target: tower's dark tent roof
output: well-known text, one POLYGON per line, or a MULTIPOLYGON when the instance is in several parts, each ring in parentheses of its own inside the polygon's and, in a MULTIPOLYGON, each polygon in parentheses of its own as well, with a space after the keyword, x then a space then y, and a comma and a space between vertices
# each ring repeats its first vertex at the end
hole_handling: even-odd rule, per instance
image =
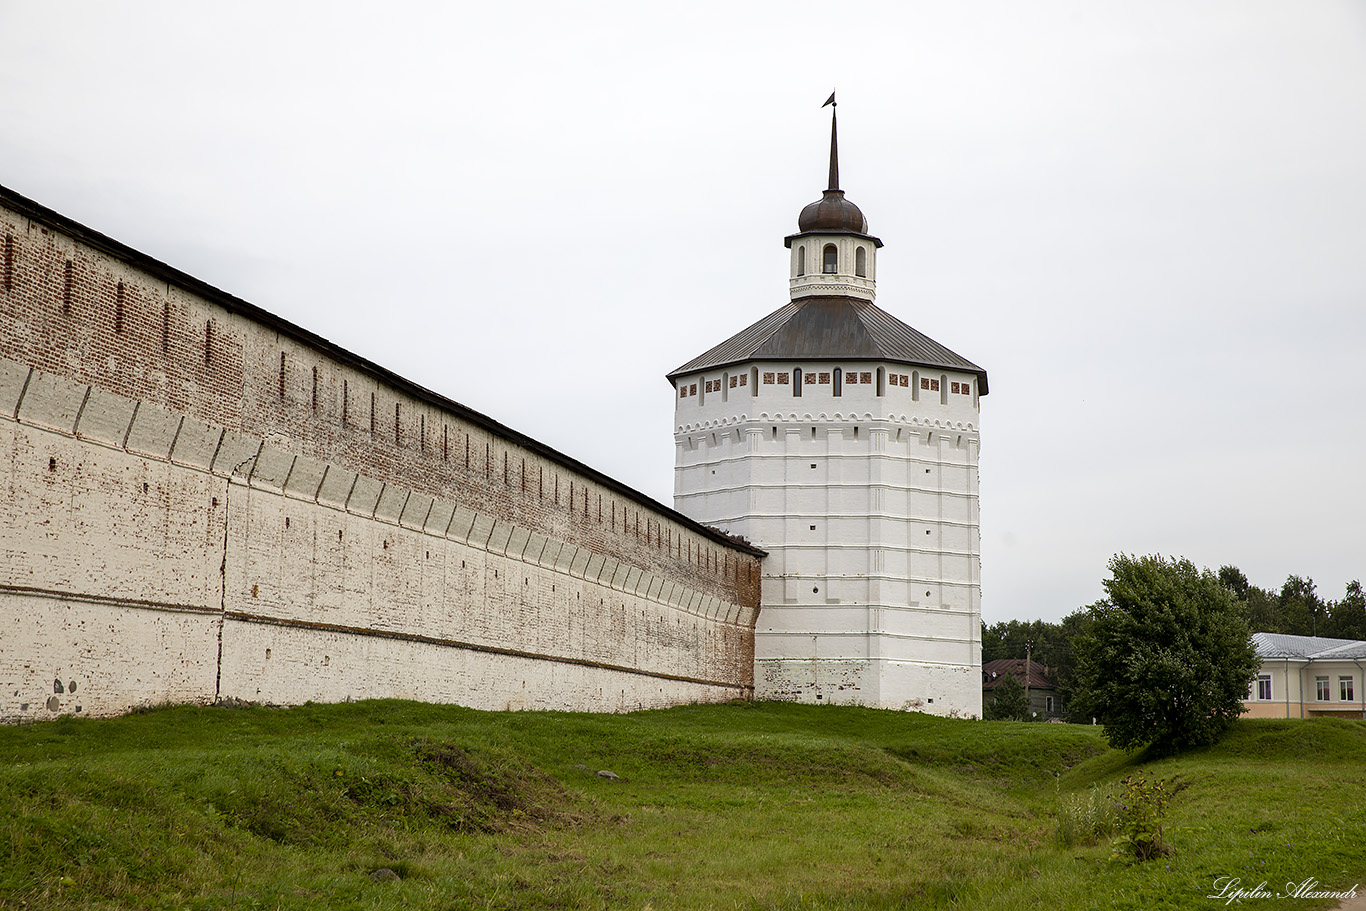
POLYGON ((814 297, 797 299, 668 374, 671 381, 682 375, 751 360, 882 360, 975 373, 978 377, 980 395, 988 392, 986 371, 869 302, 843 297, 814 297))

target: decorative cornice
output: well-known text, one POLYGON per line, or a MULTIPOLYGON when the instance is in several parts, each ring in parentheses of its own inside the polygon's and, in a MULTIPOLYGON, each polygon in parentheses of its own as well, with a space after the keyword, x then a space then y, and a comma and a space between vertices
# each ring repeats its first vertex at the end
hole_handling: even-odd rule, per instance
POLYGON ((720 429, 743 429, 746 424, 755 426, 792 423, 797 424, 847 424, 851 423, 904 425, 932 430, 956 430, 976 434, 979 429, 971 422, 955 422, 903 414, 895 414, 876 416, 871 412, 851 413, 836 412, 832 415, 824 412, 818 414, 790 412, 761 412, 755 416, 744 414, 723 417, 705 421, 676 425, 675 434, 687 434, 720 429))

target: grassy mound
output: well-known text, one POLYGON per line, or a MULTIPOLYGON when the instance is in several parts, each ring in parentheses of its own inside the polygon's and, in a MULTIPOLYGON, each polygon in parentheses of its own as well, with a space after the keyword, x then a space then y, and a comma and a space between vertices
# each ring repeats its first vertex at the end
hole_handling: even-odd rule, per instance
MULTIPOLYGON (((0 908, 746 908, 1209 907, 1212 882, 1221 875, 1299 883, 1306 875, 1346 889, 1366 872, 1358 847, 1366 833, 1366 722, 1242 721, 1221 745, 1158 763, 1110 750, 1095 727, 951 720, 869 709, 763 704, 685 707, 617 716, 556 713, 483 713, 454 707, 379 701, 298 709, 177 707, 104 721, 70 719, 0 730, 0 908), (1173 785, 1164 835, 1176 853, 1148 865, 1114 861, 1105 838, 1059 837, 1069 819, 1081 830, 1113 809, 1118 780, 1139 769, 1173 785)), ((1276 908, 1324 907, 1288 898, 1276 908)))

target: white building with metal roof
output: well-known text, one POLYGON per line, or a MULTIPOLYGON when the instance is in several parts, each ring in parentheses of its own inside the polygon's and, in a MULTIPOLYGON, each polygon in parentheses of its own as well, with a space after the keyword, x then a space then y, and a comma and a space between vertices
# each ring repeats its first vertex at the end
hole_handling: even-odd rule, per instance
POLYGON ((1327 716, 1366 719, 1366 641, 1269 633, 1255 633, 1251 639, 1261 664, 1245 704, 1249 717, 1299 718, 1327 716))

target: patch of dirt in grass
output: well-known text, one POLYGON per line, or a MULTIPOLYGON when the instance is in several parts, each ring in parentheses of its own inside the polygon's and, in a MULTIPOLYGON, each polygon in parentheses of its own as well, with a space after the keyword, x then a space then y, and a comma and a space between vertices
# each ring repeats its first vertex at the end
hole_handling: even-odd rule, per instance
POLYGON ((459 745, 418 741, 412 747, 421 765, 436 779, 438 787, 426 789, 420 798, 425 813, 459 831, 497 832, 543 826, 565 828, 580 826, 596 815, 576 805, 576 800, 557 780, 527 764, 505 757, 475 756, 459 745))

